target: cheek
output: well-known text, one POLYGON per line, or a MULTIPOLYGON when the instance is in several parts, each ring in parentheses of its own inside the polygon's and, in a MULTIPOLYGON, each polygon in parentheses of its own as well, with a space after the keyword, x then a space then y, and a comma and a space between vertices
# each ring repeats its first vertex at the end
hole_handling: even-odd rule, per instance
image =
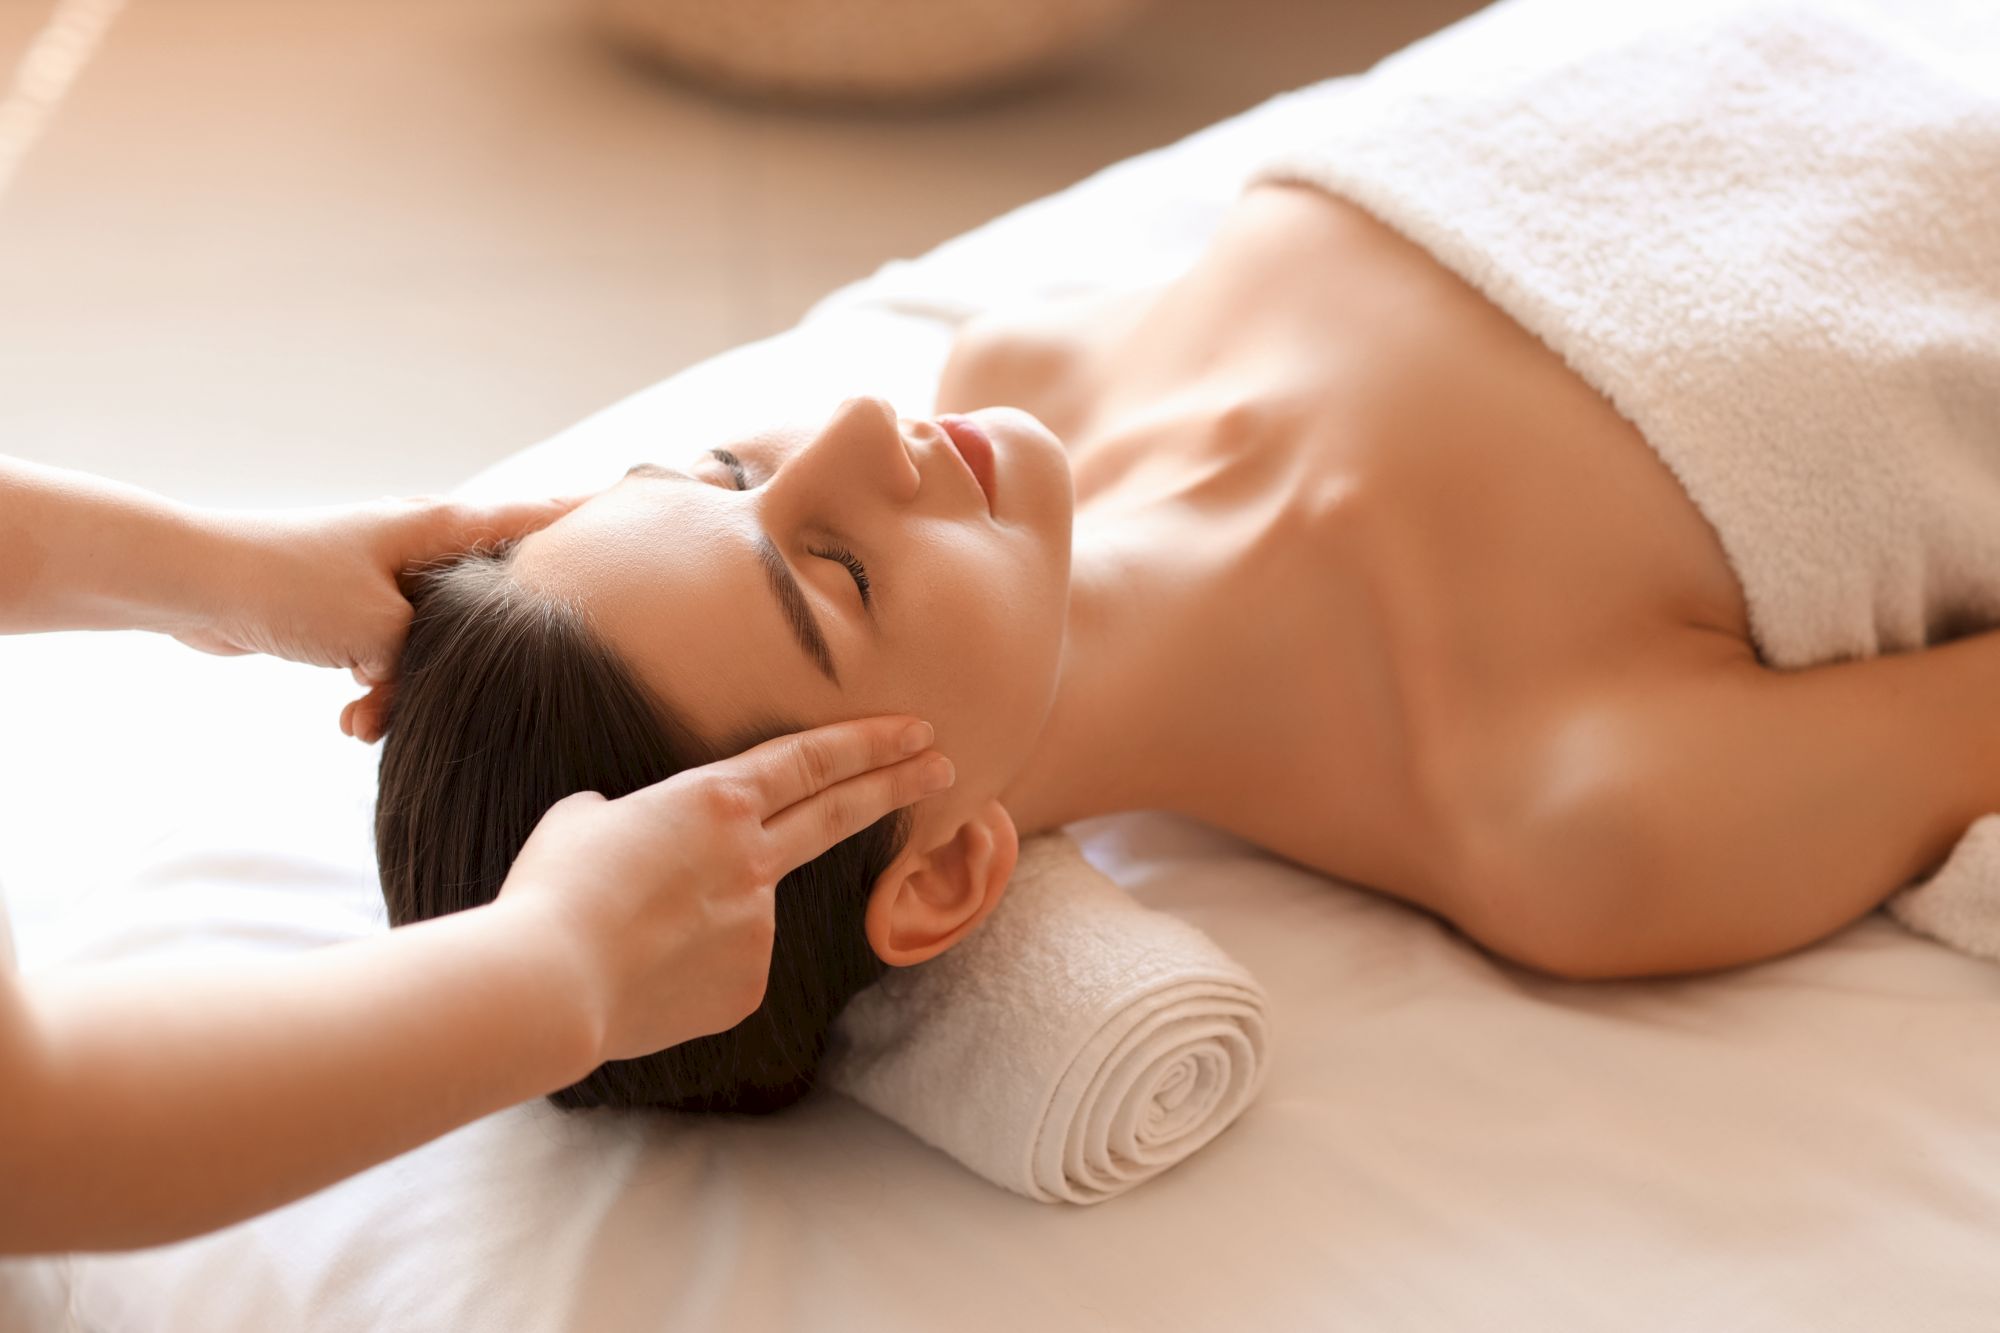
POLYGON ((930 668, 953 671, 969 681, 1014 676, 1039 655, 1052 630, 1059 631, 1066 602, 1066 569, 1052 568, 1048 552, 1038 548, 1020 533, 965 532, 961 530, 918 543, 912 564, 920 582, 917 630, 930 668))
POLYGON ((938 727, 940 744, 959 766, 968 790, 997 789, 1017 771, 1039 734, 1052 702, 1066 606, 1066 582, 1030 554, 967 543, 928 552, 924 614, 915 641, 899 664, 907 699, 938 727))

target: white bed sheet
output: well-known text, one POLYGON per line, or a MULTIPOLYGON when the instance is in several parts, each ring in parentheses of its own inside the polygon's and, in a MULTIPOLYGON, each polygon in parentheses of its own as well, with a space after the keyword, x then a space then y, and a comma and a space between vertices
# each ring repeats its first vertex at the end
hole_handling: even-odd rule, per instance
MULTIPOLYGON (((1258 1102, 1206 1150, 1135 1192, 1091 1209, 1036 1204, 993 1187, 854 1103, 826 1094, 773 1121, 565 1117, 538 1103, 506 1111, 278 1212, 206 1238, 142 1252, 0 1265, 0 1322, 95 1332, 318 1330, 1016 1330, 1021 1328, 1483 1330, 1985 1330, 2000 1324, 2000 969, 1908 935, 1879 914, 1807 953, 1721 977, 1647 983, 1561 984, 1488 959, 1434 919, 1182 821, 1144 813, 1077 825, 1087 854, 1147 904, 1192 920, 1262 979, 1272 999, 1271 1077, 1258 1102), (40 1316, 25 1312, 49 1287, 67 1283, 40 1316)), ((0 859, 28 968, 73 958, 297 949, 383 929, 367 836, 375 755, 335 730, 345 679, 264 660, 218 661, 142 636, 63 635, 0 643, 0 674, 14 700, 0 735, 0 859)), ((1180 143, 1133 160, 828 297, 794 330, 704 363, 489 471, 468 488, 490 493, 607 482, 638 457, 679 459, 780 414, 811 418, 854 392, 884 392, 904 413, 924 413, 956 319, 996 302, 1168 278, 1196 255, 1255 159, 1330 112, 1342 84, 1288 94, 1180 143)))

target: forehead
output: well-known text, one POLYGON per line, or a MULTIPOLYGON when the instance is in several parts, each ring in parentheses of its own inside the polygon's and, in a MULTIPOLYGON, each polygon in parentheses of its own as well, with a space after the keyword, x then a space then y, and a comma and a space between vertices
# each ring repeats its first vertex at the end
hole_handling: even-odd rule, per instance
POLYGON ((757 524, 747 506, 730 504, 731 493, 714 484, 631 476, 519 542, 512 563, 513 575, 531 589, 555 596, 579 609, 601 638, 647 685, 676 708, 697 732, 710 737, 751 727, 771 706, 798 693, 805 668, 766 587, 755 556, 757 524))

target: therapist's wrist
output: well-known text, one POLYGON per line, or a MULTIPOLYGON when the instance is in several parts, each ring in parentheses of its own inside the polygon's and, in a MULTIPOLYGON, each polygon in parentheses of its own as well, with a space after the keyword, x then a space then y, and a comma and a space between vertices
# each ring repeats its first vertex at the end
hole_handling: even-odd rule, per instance
POLYGON ((162 611, 175 627, 192 627, 211 623, 236 597, 238 590, 255 576, 258 553, 244 538, 235 516, 225 511, 190 505, 178 505, 175 519, 185 557, 180 576, 168 590, 162 611))
POLYGON ((0 457, 0 633, 145 629, 172 633, 199 622, 216 597, 216 585, 241 576, 220 548, 215 515, 140 487, 74 470, 0 457))
POLYGON ((76 545, 55 628, 134 629, 178 635, 202 627, 232 582, 243 577, 242 562, 232 556, 215 513, 133 487, 101 482, 102 488, 76 516, 85 539, 76 545))
POLYGON ((598 960, 564 914, 550 911, 543 900, 515 894, 472 909, 506 945, 516 962, 516 989, 529 1003, 551 1054, 555 1082, 543 1091, 552 1092, 580 1080, 604 1062, 611 1024, 611 993, 598 960))
POLYGON ((156 577, 147 589, 139 627, 177 636, 195 634, 227 623, 250 598, 258 580, 264 576, 264 554, 259 548, 253 526, 242 516, 221 510, 169 502, 159 517, 166 553, 156 577))

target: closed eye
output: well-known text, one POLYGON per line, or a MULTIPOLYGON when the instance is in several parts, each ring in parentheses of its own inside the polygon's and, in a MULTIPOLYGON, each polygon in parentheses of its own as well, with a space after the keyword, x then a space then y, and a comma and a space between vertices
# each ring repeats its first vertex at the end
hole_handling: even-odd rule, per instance
MULTIPOLYGON (((836 545, 830 548, 807 548, 810 554, 840 563, 848 570, 858 589, 864 608, 872 610, 871 582, 864 563, 845 547, 836 545)), ((743 491, 749 489, 748 474, 741 460, 728 449, 717 448, 709 451, 729 472, 736 490, 743 491)))
POLYGON ((870 581, 864 565, 860 560, 844 547, 836 546, 826 549, 807 548, 811 554, 836 561, 844 565, 852 576, 859 590, 862 602, 865 608, 872 606, 870 581))
POLYGON ((717 448, 710 451, 711 455, 723 464, 730 472, 735 489, 741 491, 749 489, 747 472, 738 457, 726 449, 717 448))

